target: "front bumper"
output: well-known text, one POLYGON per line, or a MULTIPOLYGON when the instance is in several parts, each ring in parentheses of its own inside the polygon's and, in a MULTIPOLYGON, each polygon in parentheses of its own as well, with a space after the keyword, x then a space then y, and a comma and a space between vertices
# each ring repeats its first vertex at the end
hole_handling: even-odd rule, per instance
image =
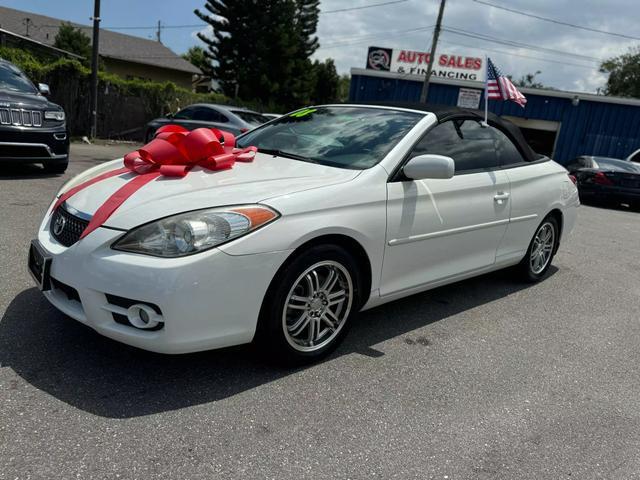
POLYGON ((233 256, 216 249, 183 258, 166 259, 115 251, 109 247, 123 232, 101 227, 82 240, 68 248, 53 240, 46 221, 38 236, 39 243, 52 258, 51 273, 53 288, 44 292, 45 297, 62 312, 92 328, 103 335, 126 344, 155 352, 173 354, 213 349, 250 342, 254 336, 261 304, 271 280, 290 252, 286 251, 233 256), (119 309, 112 303, 114 296, 154 305, 158 307, 163 325, 159 330, 143 330, 117 322, 113 313, 119 309))
POLYGON ((5 160, 29 162, 63 162, 68 159, 69 147, 69 138, 66 127, 45 128, 37 127, 24 127, 2 126, 0 130, 0 160, 5 160))

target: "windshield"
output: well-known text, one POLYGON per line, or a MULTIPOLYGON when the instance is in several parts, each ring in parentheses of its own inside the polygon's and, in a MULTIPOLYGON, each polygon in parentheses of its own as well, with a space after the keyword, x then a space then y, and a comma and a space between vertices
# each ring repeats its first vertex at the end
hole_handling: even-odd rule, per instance
POLYGON ((307 108, 282 117, 241 137, 238 142, 240 146, 254 145, 260 150, 269 150, 284 156, 300 157, 314 163, 353 169, 365 169, 377 164, 418 121, 423 118, 423 114, 386 109, 340 106, 307 108))
POLYGON ((271 119, 264 116, 254 112, 246 111, 241 111, 231 110, 231 112, 239 117, 248 124, 257 126, 265 123, 271 119))
POLYGON ((37 90, 31 81, 18 69, 14 65, 0 63, 0 89, 6 89, 26 93, 37 93, 37 90))

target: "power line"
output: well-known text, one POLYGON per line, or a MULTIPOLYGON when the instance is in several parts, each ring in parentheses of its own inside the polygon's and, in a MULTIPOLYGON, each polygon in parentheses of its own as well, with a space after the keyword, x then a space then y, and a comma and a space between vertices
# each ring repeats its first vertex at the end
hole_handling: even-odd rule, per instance
POLYGON ((506 39, 501 39, 488 35, 451 27, 444 27, 444 30, 450 33, 477 39, 525 49, 539 51, 543 53, 550 53, 556 55, 562 55, 590 61, 594 61, 599 63, 604 60, 598 58, 554 49, 547 48, 506 39))
POLYGON ((327 14, 359 10, 395 4, 407 2, 409 0, 394 0, 396 1, 391 1, 380 3, 356 7, 352 7, 340 9, 333 10, 321 11, 320 14, 327 14))
POLYGON ((443 42, 449 45, 466 47, 490 51, 506 55, 530 59, 553 63, 562 65, 567 66, 571 66, 583 68, 593 71, 599 70, 594 66, 589 66, 587 65, 570 63, 562 61, 520 54, 484 47, 479 47, 476 45, 470 45, 456 42, 452 42, 448 40, 444 40, 443 42))
POLYGON ((335 39, 336 43, 330 43, 322 46, 318 49, 332 48, 355 45, 369 42, 378 38, 383 34, 386 38, 392 36, 397 36, 410 35, 415 33, 429 30, 433 28, 433 25, 429 26, 411 29, 381 32, 376 34, 370 34, 352 37, 346 37, 335 39), (352 42, 348 41, 341 41, 344 40, 349 40, 350 38, 356 40, 352 42))
MULTIPOLYGON (((375 4, 324 11, 318 12, 321 14, 328 14, 367 9, 408 2, 410 0, 394 0, 375 4)), ((159 26, 155 25, 156 26, 103 26, 102 29, 117 30, 157 30, 159 26)), ((162 25, 161 29, 174 29, 207 27, 210 24, 204 23, 198 24, 162 25)), ((53 28, 59 28, 60 25, 42 25, 42 27, 53 28)), ((93 27, 89 26, 79 25, 79 28, 91 29, 93 27)))
POLYGON ((560 25, 567 26, 572 28, 614 36, 634 40, 640 40, 640 37, 636 37, 629 35, 606 31, 562 21, 541 16, 499 5, 494 4, 483 0, 471 0, 477 3, 513 13, 560 25))

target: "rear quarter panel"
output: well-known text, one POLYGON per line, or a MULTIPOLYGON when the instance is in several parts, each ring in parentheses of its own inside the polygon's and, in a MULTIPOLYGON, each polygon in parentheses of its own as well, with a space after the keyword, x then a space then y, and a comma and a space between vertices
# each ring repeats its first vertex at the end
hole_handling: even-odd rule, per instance
POLYGON ((562 235, 568 234, 573 228, 579 204, 577 189, 569 178, 565 169, 554 161, 545 161, 507 169, 505 171, 509 178, 511 186, 511 221, 497 253, 497 262, 510 261, 519 261, 525 254, 536 229, 545 217, 554 209, 560 210, 563 218, 562 235))

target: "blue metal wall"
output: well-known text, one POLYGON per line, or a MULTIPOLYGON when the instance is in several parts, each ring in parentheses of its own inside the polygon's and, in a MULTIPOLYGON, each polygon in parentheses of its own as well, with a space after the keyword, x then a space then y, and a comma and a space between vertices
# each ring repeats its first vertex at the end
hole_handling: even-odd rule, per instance
MULTIPOLYGON (((591 101, 580 99, 578 106, 573 106, 571 99, 539 95, 527 94, 527 103, 524 109, 512 102, 489 101, 489 110, 499 115, 507 115, 532 119, 555 121, 561 123, 554 156, 557 161, 565 162, 579 155, 596 155, 623 158, 640 147, 640 106, 633 106, 591 101)), ((419 101, 422 83, 410 80, 359 75, 352 75, 350 89, 350 101, 419 101)), ((460 86, 432 83, 430 87, 428 101, 437 104, 456 105, 460 86)), ((485 103, 482 95, 480 106, 485 103)))

